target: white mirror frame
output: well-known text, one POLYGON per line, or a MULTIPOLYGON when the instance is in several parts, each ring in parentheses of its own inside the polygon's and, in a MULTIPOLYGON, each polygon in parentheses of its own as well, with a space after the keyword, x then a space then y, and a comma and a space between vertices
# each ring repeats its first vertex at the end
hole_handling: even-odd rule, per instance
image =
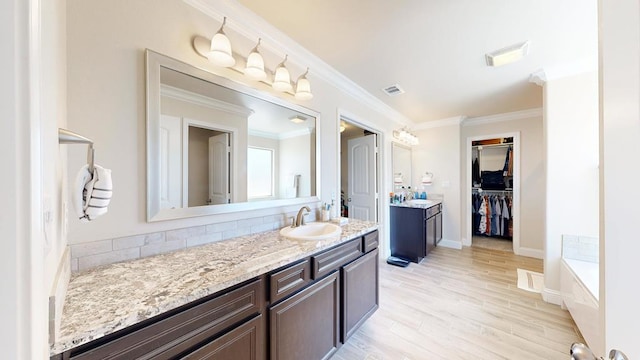
POLYGON ((318 112, 309 109, 257 90, 216 75, 205 70, 147 49, 145 53, 146 73, 146 96, 147 181, 147 221, 152 222, 185 218, 229 213, 306 204, 320 201, 320 167, 321 161, 320 116, 318 112), (289 108, 315 118, 316 145, 315 154, 315 196, 295 198, 259 201, 169 209, 160 209, 160 157, 158 152, 160 135, 159 121, 161 113, 160 108, 160 67, 166 67, 263 100, 281 106, 289 108))

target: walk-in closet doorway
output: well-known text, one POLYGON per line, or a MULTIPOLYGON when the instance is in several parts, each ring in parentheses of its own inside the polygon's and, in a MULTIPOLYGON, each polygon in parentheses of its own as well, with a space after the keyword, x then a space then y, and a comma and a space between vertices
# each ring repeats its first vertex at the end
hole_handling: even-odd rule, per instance
MULTIPOLYGON (((472 214, 474 192, 477 192, 478 185, 474 190, 473 176, 473 160, 474 142, 496 139, 501 139, 512 138, 512 160, 511 195, 512 200, 510 213, 512 224, 512 249, 515 254, 520 255, 520 170, 520 132, 506 133, 494 134, 470 137, 466 139, 466 178, 464 183, 466 204, 464 208, 467 213, 466 220, 466 235, 463 241, 463 246, 471 246, 473 242, 474 232, 474 218, 472 214)), ((494 190, 494 194, 502 192, 494 190)))

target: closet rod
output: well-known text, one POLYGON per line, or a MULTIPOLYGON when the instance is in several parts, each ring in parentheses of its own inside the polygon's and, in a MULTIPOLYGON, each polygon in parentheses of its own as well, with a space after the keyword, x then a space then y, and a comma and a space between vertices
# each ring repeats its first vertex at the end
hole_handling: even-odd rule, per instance
POLYGON ((513 190, 511 189, 497 190, 493 190, 477 188, 472 188, 473 192, 482 193, 486 192, 495 193, 504 193, 509 194, 513 192, 513 190))
POLYGON ((482 145, 473 145, 471 146, 476 148, 479 147, 497 148, 500 147, 506 147, 513 146, 513 143, 507 143, 505 144, 500 144, 482 145))

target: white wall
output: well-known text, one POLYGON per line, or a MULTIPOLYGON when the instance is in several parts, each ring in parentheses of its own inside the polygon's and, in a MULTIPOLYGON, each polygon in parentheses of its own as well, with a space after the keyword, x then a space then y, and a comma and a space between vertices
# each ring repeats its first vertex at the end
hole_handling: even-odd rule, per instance
POLYGON ((544 126, 546 150, 546 182, 547 192, 546 197, 545 268, 545 300, 559 304, 557 297, 560 288, 560 265, 563 234, 593 237, 598 237, 598 93, 597 72, 590 72, 547 81, 544 85, 544 126))
POLYGON ((420 184, 422 175, 426 172, 433 173, 433 184, 426 189, 428 199, 430 194, 441 194, 443 198, 443 236, 442 245, 461 248, 462 244, 461 237, 461 228, 460 209, 461 203, 460 194, 461 182, 460 164, 461 160, 460 125, 454 125, 416 131, 420 144, 412 147, 412 184, 420 184))
MULTIPOLYGON (((542 150, 542 118, 538 116, 528 118, 488 123, 475 124, 472 122, 462 127, 460 136, 461 142, 461 151, 465 160, 461 165, 461 176, 463 180, 460 191, 465 195, 468 191, 466 181, 468 171, 471 171, 466 163, 466 143, 468 138, 473 137, 485 136, 489 137, 496 134, 520 132, 520 248, 531 249, 541 253, 544 246, 544 220, 545 208, 544 197, 545 191, 544 160, 542 150)), ((469 218, 470 208, 467 212, 466 196, 461 199, 462 219, 461 225, 463 237, 465 236, 469 218)), ((504 158, 502 158, 502 167, 504 164, 504 158)))
MULTIPOLYGON (((194 35, 212 36, 219 26, 215 21, 182 2, 170 0, 148 1, 139 0, 114 3, 95 0, 71 0, 68 7, 68 68, 73 70, 68 73, 69 123, 74 130, 94 139, 96 143, 98 162, 113 170, 114 194, 108 214, 89 224, 76 222, 70 224, 69 242, 74 244, 119 237, 281 213, 281 208, 153 223, 146 223, 145 77, 144 72, 144 49, 148 48, 241 82, 247 81, 230 70, 216 68, 194 52, 190 41, 194 35), (96 46, 96 39, 100 39, 100 46, 96 46)), ((390 131, 395 127, 393 123, 365 103, 311 74, 310 78, 315 96, 312 100, 300 104, 321 113, 318 130, 322 141, 320 195, 338 191, 336 162, 337 156, 337 107, 345 109, 384 132, 390 131)), ((246 39, 231 31, 226 31, 237 52, 246 54, 255 44, 255 39, 246 39)), ((70 151, 69 165, 73 173, 84 161, 82 152, 70 151)), ((250 82, 248 85, 273 94, 266 86, 250 82)), ((296 102, 290 95, 278 95, 290 101, 296 102)), ((273 66, 267 56, 267 66, 273 66)), ((296 75, 293 65, 290 70, 296 75)))
POLYGON ((20 1, 4 1, 0 5, 0 46, 3 55, 0 59, 1 84, 0 92, 0 163, 6 174, 0 178, 4 196, 0 214, 0 225, 4 239, 0 245, 0 270, 3 275, 3 295, 0 301, 0 314, 5 325, 0 332, 0 345, 3 350, 3 357, 13 359, 39 359, 48 357, 47 338, 47 297, 53 286, 60 258, 66 246, 62 215, 63 209, 60 183, 65 172, 63 158, 59 153, 57 128, 64 125, 66 105, 65 22, 65 1, 20 1))
POLYGON ((293 187, 293 179, 294 175, 301 175, 298 189, 299 197, 311 196, 311 177, 312 171, 307 160, 310 158, 311 148, 310 134, 282 139, 279 142, 280 153, 279 158, 279 175, 282 180, 279 184, 281 197, 288 198, 296 197, 295 189, 293 187))
POLYGON ((640 201, 640 193, 637 189, 640 176, 640 140, 640 4, 635 0, 599 1, 600 11, 600 140, 600 191, 600 263, 601 267, 600 288, 601 327, 604 331, 605 340, 604 349, 617 348, 625 352, 629 359, 640 359, 640 348, 637 343, 640 332, 640 293, 637 289, 637 275, 640 271, 638 231, 638 205, 640 201))

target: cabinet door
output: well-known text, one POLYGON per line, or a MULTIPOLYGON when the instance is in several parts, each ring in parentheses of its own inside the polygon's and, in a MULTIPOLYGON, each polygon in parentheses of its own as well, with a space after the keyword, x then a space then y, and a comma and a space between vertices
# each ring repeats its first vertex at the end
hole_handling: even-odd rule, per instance
POLYGON ((435 217, 435 236, 436 246, 442 239, 442 214, 440 211, 435 217))
POLYGON ((264 352, 263 317, 261 314, 239 326, 222 336, 214 340, 185 356, 181 359, 188 360, 224 360, 228 359, 241 360, 264 360, 264 352))
POLYGON ((426 244, 425 223, 426 210, 419 208, 412 208, 397 206, 391 206, 390 213, 390 239, 391 255, 418 263, 426 256, 427 252, 426 244))
POLYGON ((334 272, 323 279, 318 281, 300 292, 274 306, 270 310, 270 330, 271 360, 329 359, 339 346, 339 322, 340 306, 339 302, 340 286, 338 272, 334 272))
POLYGON ((341 339, 343 343, 350 337, 365 320, 377 310, 379 297, 378 286, 378 249, 376 249, 342 268, 343 303, 343 318, 341 339))
POLYGON ((426 240, 427 254, 428 254, 435 248, 436 244, 436 216, 432 216, 426 220, 426 240))

